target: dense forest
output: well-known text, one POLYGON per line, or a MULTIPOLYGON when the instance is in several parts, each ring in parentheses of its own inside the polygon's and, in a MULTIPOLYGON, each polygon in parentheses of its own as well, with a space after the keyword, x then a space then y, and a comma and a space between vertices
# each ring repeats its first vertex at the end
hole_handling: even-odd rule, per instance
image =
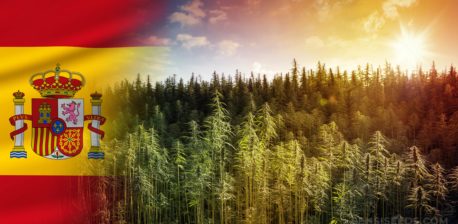
POLYGON ((433 63, 430 69, 409 74, 389 64, 376 68, 366 65, 352 71, 342 71, 338 68, 330 69, 320 62, 315 69, 300 68, 294 59, 291 71, 270 78, 260 74, 242 74, 236 71, 234 75, 214 74, 207 80, 195 75, 186 81, 172 77, 154 83, 147 79, 121 82, 107 90, 104 97, 108 102, 104 107, 105 111, 116 112, 116 118, 105 128, 111 132, 104 144, 114 154, 107 169, 119 177, 110 179, 104 189, 111 195, 106 199, 112 210, 105 215, 116 223, 363 223, 399 223, 416 221, 438 223, 454 223, 456 219, 455 205, 458 199, 458 141, 458 77, 454 67, 439 72, 433 63))

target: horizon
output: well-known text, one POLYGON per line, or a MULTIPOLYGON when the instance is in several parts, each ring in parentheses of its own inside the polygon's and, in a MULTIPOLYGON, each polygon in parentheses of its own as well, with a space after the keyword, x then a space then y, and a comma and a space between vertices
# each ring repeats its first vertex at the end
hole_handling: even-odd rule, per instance
POLYGON ((327 67, 335 68, 339 66, 343 70, 356 70, 358 65, 370 64, 383 67, 387 59, 394 65, 402 65, 403 70, 415 71, 420 64, 427 68, 432 61, 436 61, 436 69, 441 70, 457 63, 458 44, 454 40, 458 39, 458 31, 452 28, 458 2, 451 0, 434 1, 404 0, 400 1, 382 0, 369 2, 361 0, 341 0, 337 1, 321 0, 309 1, 295 0, 276 2, 257 0, 218 1, 195 0, 171 1, 158 27, 144 32, 150 34, 143 38, 145 43, 161 46, 164 50, 158 58, 148 58, 143 61, 144 67, 139 69, 140 74, 154 73, 170 75, 176 74, 184 78, 189 77, 191 73, 209 76, 215 71, 229 75, 237 70, 246 73, 254 72, 272 76, 290 68, 292 57, 302 62, 301 67, 314 68, 318 61, 326 62, 327 67))
MULTIPOLYGON (((402 65, 392 64, 390 62, 386 61, 384 65, 380 65, 374 66, 368 63, 355 65, 355 68, 349 69, 344 69, 339 66, 330 67, 328 64, 319 61, 312 67, 301 66, 301 64, 297 63, 298 74, 302 74, 302 69, 305 69, 307 75, 318 70, 318 64, 320 63, 325 69, 326 74, 330 71, 335 72, 340 71, 340 74, 344 74, 345 72, 349 75, 354 72, 362 71, 363 73, 367 66, 369 66, 369 73, 373 73, 380 69, 381 77, 385 77, 386 66, 389 65, 392 71, 397 71, 399 68, 400 74, 410 78, 413 75, 418 75, 420 70, 424 75, 429 75, 433 66, 439 75, 449 73, 452 67, 456 71, 457 65, 451 64, 442 68, 438 68, 436 61, 432 61, 429 66, 424 66, 420 65, 414 70, 403 69, 402 65)), ((148 74, 136 73, 142 81, 146 81, 148 77, 153 81, 156 82, 172 77, 179 79, 188 80, 193 76, 202 80, 207 81, 211 80, 213 75, 216 74, 220 76, 233 77, 240 75, 244 78, 248 78, 252 75, 256 77, 261 76, 261 77, 266 76, 270 80, 279 76, 290 74, 293 67, 293 58, 290 68, 283 71, 279 71, 274 73, 264 73, 260 72, 256 73, 254 70, 248 71, 241 71, 238 69, 234 69, 234 72, 229 72, 229 73, 214 71, 208 74, 202 74, 194 72, 191 72, 187 74, 169 74, 165 75, 161 74, 148 74)), ((127 81, 135 81, 135 79, 133 78, 127 81)))

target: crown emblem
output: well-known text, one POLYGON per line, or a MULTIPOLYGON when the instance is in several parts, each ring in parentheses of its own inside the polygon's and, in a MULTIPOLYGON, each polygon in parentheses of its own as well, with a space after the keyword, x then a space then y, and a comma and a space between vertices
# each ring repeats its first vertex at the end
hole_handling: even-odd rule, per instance
POLYGON ((18 89, 18 91, 13 93, 14 98, 20 100, 18 99, 23 99, 25 95, 22 91, 21 93, 18 89))
POLYGON ((61 69, 59 63, 54 70, 49 70, 32 75, 29 82, 32 87, 38 91, 39 91, 42 97, 57 98, 70 98, 74 96, 85 84, 85 78, 81 73, 77 72, 73 72, 65 69, 61 69))

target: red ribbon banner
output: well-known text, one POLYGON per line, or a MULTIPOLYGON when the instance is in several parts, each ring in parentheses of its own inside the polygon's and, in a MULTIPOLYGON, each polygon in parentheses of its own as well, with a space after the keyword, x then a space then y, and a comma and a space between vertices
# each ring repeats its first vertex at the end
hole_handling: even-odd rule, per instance
MULTIPOLYGON (((10 124, 14 126, 16 123, 16 121, 23 120, 32 120, 32 116, 30 115, 25 114, 21 114, 19 115, 15 115, 9 118, 10 124)), ((85 121, 99 121, 101 126, 104 124, 106 120, 103 116, 97 115, 85 115, 84 118, 85 121)), ((11 139, 14 140, 14 136, 15 136, 24 132, 29 128, 25 122, 22 128, 12 131, 10 134, 11 139)), ((89 123, 88 128, 89 130, 96 133, 100 135, 102 140, 104 137, 104 131, 101 130, 94 127, 93 127, 92 123, 93 122, 89 123)))
MULTIPOLYGON (((88 120, 95 121, 93 120, 101 122, 98 124, 102 125, 104 124, 106 120, 103 116, 97 115, 85 115, 84 118, 85 121, 90 121, 88 120)), ((100 135, 102 140, 104 137, 104 131, 101 130, 93 127, 92 122, 88 124, 88 129, 93 132, 100 135)))
MULTIPOLYGON (((32 120, 32 116, 30 115, 25 114, 21 114, 19 115, 15 115, 9 118, 10 124, 14 126, 15 126, 16 122, 16 121, 23 120, 32 120)), ((23 124, 25 125, 21 128, 11 132, 10 135, 11 139, 14 140, 14 136, 15 136, 22 133, 26 131, 28 127, 26 123, 23 124)))

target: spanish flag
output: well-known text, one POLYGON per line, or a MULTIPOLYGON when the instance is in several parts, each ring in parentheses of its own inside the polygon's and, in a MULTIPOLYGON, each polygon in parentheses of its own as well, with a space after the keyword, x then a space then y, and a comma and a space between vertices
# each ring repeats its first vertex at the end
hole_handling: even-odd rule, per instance
MULTIPOLYGON (((166 50, 150 40, 163 19, 166 5, 163 1, 151 0, 89 0, 67 1, 44 0, 40 1, 26 0, 6 0, 1 2, 0 25, 0 133, 0 223, 101 223, 108 222, 105 208, 110 205, 105 196, 100 194, 103 178, 110 174, 103 171, 104 160, 100 158, 90 158, 91 147, 94 147, 91 137, 104 135, 109 136, 111 130, 103 130, 103 122, 117 119, 114 112, 103 110, 103 103, 109 101, 116 102, 116 99, 107 99, 101 94, 108 85, 125 78, 135 77, 138 72, 146 72, 154 65, 145 59, 164 57, 166 50), (18 150, 17 142, 23 142, 23 149, 18 150), (100 112, 94 116, 94 110, 100 112), (17 141, 18 136, 24 139, 17 141)), ((101 147, 105 157, 109 155, 111 149, 101 147)))

